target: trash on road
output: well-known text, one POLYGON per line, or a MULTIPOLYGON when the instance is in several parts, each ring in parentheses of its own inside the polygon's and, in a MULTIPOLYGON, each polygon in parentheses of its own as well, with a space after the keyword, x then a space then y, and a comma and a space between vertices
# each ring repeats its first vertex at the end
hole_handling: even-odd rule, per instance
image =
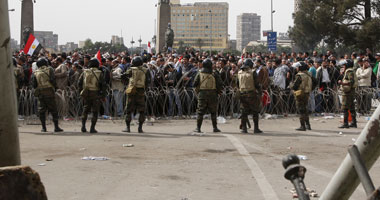
POLYGON ((132 144, 124 144, 121 146, 126 147, 134 147, 134 145, 132 144))
POLYGON ((334 117, 332 116, 326 116, 322 118, 326 119, 334 119, 334 117))
POLYGON ((289 147, 286 148, 289 150, 291 150, 293 148, 289 146, 289 147))
POLYGON ((297 157, 301 160, 308 160, 308 157, 304 155, 297 155, 297 157))
MULTIPOLYGON (((309 188, 306 189, 306 190, 309 194, 309 196, 313 198, 317 198, 318 197, 318 193, 316 192, 317 191, 309 188)), ((294 198, 298 198, 298 195, 295 189, 296 188, 294 188, 289 191, 292 193, 292 197, 294 198)))
POLYGON ((87 149, 85 148, 82 148, 78 150, 82 151, 85 151, 87 149))
POLYGON ((223 117, 219 116, 217 119, 217 123, 220 124, 225 124, 226 123, 226 119, 223 117))
POLYGON ((365 117, 366 122, 367 121, 370 121, 371 117, 365 117))
POLYGON ((343 133, 341 132, 339 132, 339 135, 343 135, 343 133))
POLYGON ((53 161, 53 159, 49 158, 47 159, 45 160, 47 161, 53 161))
POLYGON ((353 140, 351 141, 356 142, 356 139, 354 138, 351 139, 353 140))
POLYGON ((96 157, 90 156, 88 157, 82 157, 82 160, 90 160, 101 161, 105 161, 110 159, 106 157, 96 157))
POLYGON ((41 163, 39 164, 37 165, 39 166, 46 166, 46 163, 41 163))

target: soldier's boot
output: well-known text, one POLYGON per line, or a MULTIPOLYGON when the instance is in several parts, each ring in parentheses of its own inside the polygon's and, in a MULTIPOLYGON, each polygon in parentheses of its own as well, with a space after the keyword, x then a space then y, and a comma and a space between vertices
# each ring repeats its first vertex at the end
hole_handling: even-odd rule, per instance
POLYGON ((59 127, 58 123, 58 119, 54 119, 56 120, 53 120, 55 129, 54 128, 54 132, 63 132, 64 130, 59 127))
POLYGON ((95 128, 97 121, 93 120, 95 121, 91 121, 91 124, 90 133, 98 133, 96 129, 95 128))
POLYGON ((222 132, 220 131, 222 130, 218 129, 217 124, 217 119, 216 114, 212 115, 211 116, 213 128, 213 132, 215 133, 222 132))
POLYGON ((121 131, 124 132, 130 133, 130 121, 126 121, 126 128, 123 130, 121 131))
POLYGON ((82 119, 82 124, 81 131, 82 133, 86 133, 87 131, 86 127, 86 123, 87 119, 83 118, 82 119))
POLYGON ((308 130, 312 130, 311 127, 310 122, 308 117, 305 121, 306 125, 306 129, 308 130))
POLYGON ((351 128, 357 128, 357 127, 356 112, 355 114, 354 110, 352 113, 351 111, 352 119, 352 123, 348 126, 351 128))
POLYGON ((254 122, 254 133, 257 134, 263 133, 264 132, 260 130, 259 127, 259 120, 258 115, 256 118, 255 116, 253 120, 254 122))
POLYGON ((300 127, 295 130, 297 131, 306 131, 305 121, 302 119, 300 119, 300 127))
POLYGON ((248 133, 247 128, 247 123, 246 118, 242 118, 241 121, 241 133, 248 133))
POLYGON ((47 132, 46 123, 46 116, 45 115, 41 115, 40 113, 40 119, 42 127, 41 132, 47 132))
POLYGON ((194 131, 194 132, 199 133, 201 133, 201 128, 203 120, 203 116, 198 115, 197 120, 197 126, 195 130, 194 131))
POLYGON ((144 112, 140 112, 139 120, 138 133, 144 133, 143 129, 142 128, 145 120, 145 116, 144 112))
POLYGON ((349 113, 348 115, 348 110, 345 110, 344 113, 344 122, 342 126, 338 127, 339 128, 349 128, 348 121, 348 117, 349 113))

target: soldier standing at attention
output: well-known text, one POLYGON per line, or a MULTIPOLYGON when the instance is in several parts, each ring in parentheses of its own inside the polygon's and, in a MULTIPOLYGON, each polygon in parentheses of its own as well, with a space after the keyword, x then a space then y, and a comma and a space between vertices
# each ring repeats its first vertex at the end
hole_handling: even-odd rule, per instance
POLYGON ((217 117, 218 95, 222 89, 222 84, 223 84, 218 72, 213 72, 213 62, 209 59, 207 59, 202 62, 203 67, 201 71, 196 75, 195 80, 193 86, 196 90, 198 94, 197 122, 197 126, 194 132, 201 133, 201 128, 203 120, 203 117, 206 113, 208 109, 209 113, 210 111, 213 128, 213 133, 221 132, 217 127, 217 117))
POLYGON ((129 83, 126 92, 127 96, 126 105, 126 118, 125 116, 126 124, 126 129, 123 130, 123 132, 130 132, 130 124, 132 119, 132 115, 136 109, 139 114, 139 123, 138 132, 143 133, 142 127, 145 120, 145 91, 146 87, 150 82, 150 74, 148 70, 144 65, 142 57, 137 56, 132 59, 132 66, 123 75, 123 79, 125 78, 129 79, 129 83))
POLYGON ((308 106, 309 99, 310 93, 312 90, 312 80, 311 75, 308 71, 308 67, 306 63, 305 62, 302 62, 298 63, 298 72, 296 75, 294 83, 292 87, 294 91, 295 96, 296 100, 296 104, 300 117, 299 116, 301 127, 296 129, 298 131, 302 131, 311 130, 311 127, 309 119, 308 106))
POLYGON ((247 133, 247 129, 248 117, 249 114, 253 114, 254 128, 254 133, 258 134, 263 132, 259 128, 259 116, 261 101, 261 87, 258 81, 257 77, 256 72, 252 71, 253 63, 252 59, 246 59, 241 69, 238 73, 238 81, 239 89, 242 114, 241 119, 241 123, 242 127, 241 133, 247 133))
POLYGON ((52 114, 53 118, 54 126, 55 127, 54 132, 64 132, 58 125, 58 113, 55 98, 55 93, 56 83, 54 74, 54 70, 52 67, 48 67, 48 62, 46 58, 39 58, 36 64, 38 68, 32 77, 32 83, 35 90, 34 94, 38 99, 38 107, 39 115, 42 127, 41 132, 47 132, 46 123, 46 111, 48 111, 52 114))
POLYGON ((352 127, 357 128, 357 124, 355 106, 354 99, 355 101, 355 92, 356 88, 358 85, 358 80, 354 70, 353 67, 354 66, 352 60, 346 60, 346 61, 342 63, 344 67, 345 71, 343 79, 339 81, 339 84, 341 84, 341 89, 343 93, 342 98, 342 109, 344 113, 344 121, 343 125, 338 128, 347 128, 352 127), (349 126, 348 123, 349 111, 351 112, 352 118, 352 122, 349 126))
POLYGON ((88 64, 89 69, 85 69, 79 78, 78 85, 81 92, 80 94, 83 100, 84 107, 82 115, 82 126, 81 130, 83 133, 87 132, 86 125, 88 115, 92 110, 92 117, 91 124, 90 133, 97 133, 95 127, 98 117, 99 110, 100 106, 100 101, 104 99, 106 94, 106 86, 103 73, 99 68, 99 62, 96 58, 92 58, 88 64))

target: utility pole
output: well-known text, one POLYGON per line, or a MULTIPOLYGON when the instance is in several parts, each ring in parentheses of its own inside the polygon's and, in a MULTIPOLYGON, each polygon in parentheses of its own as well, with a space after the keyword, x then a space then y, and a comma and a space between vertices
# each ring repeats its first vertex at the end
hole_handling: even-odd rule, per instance
POLYGON ((271 0, 271 31, 272 33, 274 29, 273 28, 273 12, 274 14, 273 5, 273 0, 271 0))
POLYGON ((209 10, 210 16, 210 27, 209 25, 210 31, 210 56, 212 56, 212 43, 213 45, 212 40, 212 12, 213 11, 209 10))
POLYGON ((2 0, 0 3, 0 117, 1 121, 0 126, 0 167, 21 165, 20 152, 17 118, 16 91, 15 87, 14 68, 11 57, 10 34, 8 4, 8 0, 2 0))

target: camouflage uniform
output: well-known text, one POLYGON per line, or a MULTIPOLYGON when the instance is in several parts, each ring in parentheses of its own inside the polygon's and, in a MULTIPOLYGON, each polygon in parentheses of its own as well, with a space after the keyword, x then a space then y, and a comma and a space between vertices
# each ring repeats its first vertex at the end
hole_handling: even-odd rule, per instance
POLYGON ((247 122, 249 124, 248 115, 252 114, 254 123, 254 133, 263 133, 259 128, 258 121, 259 123, 259 114, 261 107, 261 92, 260 85, 257 78, 257 73, 248 68, 242 68, 238 74, 238 78, 240 97, 240 104, 242 116, 241 117, 241 123, 242 133, 247 133, 247 122))
MULTIPOLYGON (((201 127, 203 120, 203 116, 207 113, 207 109, 210 113, 214 132, 221 132, 217 127, 217 116, 218 98, 218 94, 221 92, 223 84, 218 72, 212 72, 211 66, 212 68, 212 62, 210 67, 207 66, 205 67, 206 64, 203 64, 204 69, 196 75, 195 80, 193 86, 197 90, 198 94, 197 120, 197 127, 195 132, 201 132, 201 127)), ((211 62, 211 60, 205 60, 204 62, 211 62)))
POLYGON ((138 62, 134 64, 133 63, 131 68, 127 70, 123 76, 129 78, 129 83, 126 91, 127 95, 126 104, 126 114, 125 118, 126 122, 126 129, 122 132, 130 132, 130 124, 132 119, 132 115, 135 111, 139 113, 139 123, 138 132, 143 133, 142 127, 145 120, 145 90, 150 81, 150 75, 148 69, 141 62, 134 61, 141 58, 133 58, 134 62, 138 62))
POLYGON ((299 115, 299 116, 301 127, 295 130, 303 131, 306 131, 306 129, 311 130, 311 128, 309 118, 308 104, 310 93, 312 89, 312 79, 310 73, 305 70, 298 72, 295 78, 295 80, 292 88, 294 91, 295 96, 296 100, 296 104, 299 115))
POLYGON ((87 132, 86 127, 86 123, 89 113, 92 112, 92 116, 91 123, 90 133, 97 133, 95 126, 97 122, 98 116, 101 100, 105 98, 106 94, 106 86, 103 72, 99 68, 99 62, 93 58, 90 62, 89 66, 92 68, 88 69, 85 69, 79 78, 78 85, 81 92, 81 96, 83 100, 83 104, 84 106, 82 116, 82 125, 81 132, 87 132))
POLYGON ((344 124, 340 127, 338 128, 342 128, 357 127, 356 115, 355 106, 354 99, 355 101, 355 92, 357 85, 357 79, 356 74, 353 69, 354 68, 347 68, 345 72, 342 82, 341 90, 343 91, 342 100, 342 109, 344 113, 344 124), (351 112, 352 120, 352 124, 348 125, 349 110, 351 112))
POLYGON ((42 128, 41 132, 47 132, 46 125, 46 112, 49 111, 52 115, 55 128, 54 132, 62 132, 63 130, 59 128, 58 123, 58 114, 55 97, 55 91, 56 85, 54 73, 54 69, 47 66, 47 61, 41 60, 45 58, 40 58, 37 64, 39 68, 33 73, 32 78, 32 84, 35 89, 35 95, 38 99, 38 110, 42 128))

